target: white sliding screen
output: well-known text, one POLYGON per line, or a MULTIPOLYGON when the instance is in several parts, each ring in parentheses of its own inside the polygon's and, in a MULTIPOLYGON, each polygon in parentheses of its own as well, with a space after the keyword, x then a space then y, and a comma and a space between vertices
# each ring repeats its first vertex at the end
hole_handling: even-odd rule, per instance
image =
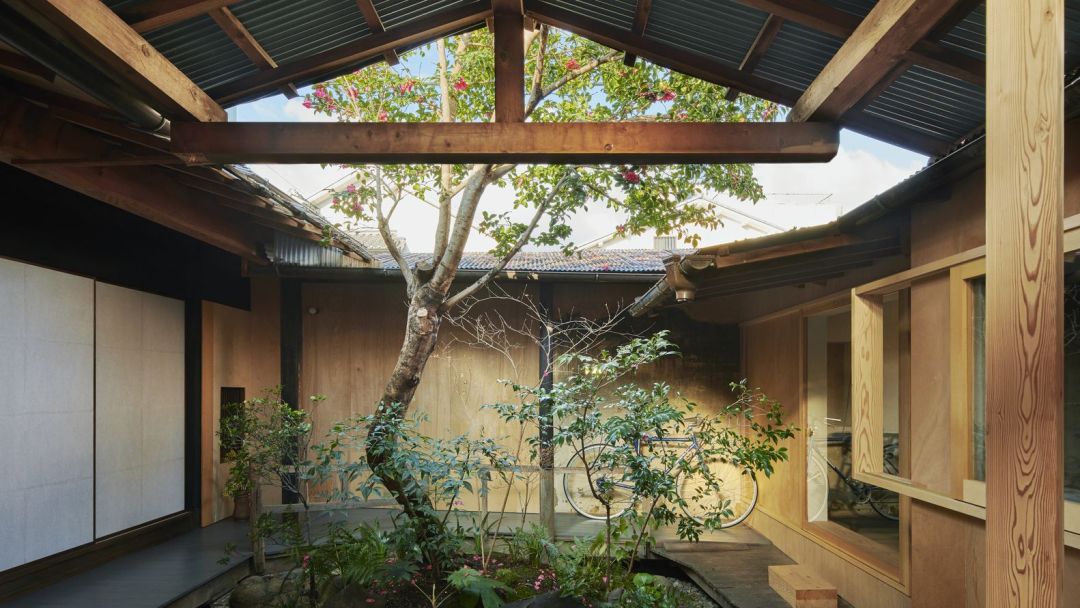
POLYGON ((184 305, 182 301, 97 282, 96 309, 96 533, 99 538, 183 510, 184 506, 184 305))
POLYGON ((0 258, 0 463, 0 571, 93 541, 93 396, 94 284, 93 280, 0 258))

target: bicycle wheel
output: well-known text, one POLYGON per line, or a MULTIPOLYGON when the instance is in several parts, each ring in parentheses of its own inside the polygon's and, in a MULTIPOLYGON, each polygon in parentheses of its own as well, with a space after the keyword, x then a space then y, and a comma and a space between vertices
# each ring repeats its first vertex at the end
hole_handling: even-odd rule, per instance
POLYGON ((740 524, 749 516, 756 504, 758 497, 758 486, 753 470, 742 468, 722 460, 717 459, 707 463, 711 474, 707 476, 699 473, 684 474, 678 487, 678 494, 684 503, 682 509, 686 515, 701 523, 710 520, 718 519, 720 528, 727 528, 740 524))
POLYGON ((625 472, 616 469, 604 461, 604 456, 616 448, 609 444, 592 444, 576 452, 567 463, 567 469, 576 469, 563 475, 563 488, 565 497, 573 509, 583 517, 596 520, 614 519, 624 514, 634 503, 633 486, 624 480, 625 472))
POLYGON ((894 492, 874 486, 870 486, 868 502, 872 509, 881 516, 892 521, 898 521, 900 516, 899 501, 899 495, 894 492))

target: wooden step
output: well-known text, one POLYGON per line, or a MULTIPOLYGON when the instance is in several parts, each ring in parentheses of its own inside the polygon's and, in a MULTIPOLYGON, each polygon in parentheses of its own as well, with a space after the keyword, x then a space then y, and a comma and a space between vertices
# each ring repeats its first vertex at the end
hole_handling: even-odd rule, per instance
POLYGON ((796 565, 778 565, 768 567, 769 584, 782 598, 795 608, 837 608, 837 592, 835 588, 804 566, 796 565))

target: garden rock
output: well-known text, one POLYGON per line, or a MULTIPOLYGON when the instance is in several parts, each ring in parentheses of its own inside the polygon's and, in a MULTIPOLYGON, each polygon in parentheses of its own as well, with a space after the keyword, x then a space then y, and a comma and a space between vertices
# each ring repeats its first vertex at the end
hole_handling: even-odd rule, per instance
POLYGON ((299 571, 292 574, 274 574, 263 576, 251 576, 242 580, 232 592, 229 599, 229 608, 278 608, 285 605, 295 606, 301 608, 309 605, 306 597, 301 597, 302 593, 299 571))

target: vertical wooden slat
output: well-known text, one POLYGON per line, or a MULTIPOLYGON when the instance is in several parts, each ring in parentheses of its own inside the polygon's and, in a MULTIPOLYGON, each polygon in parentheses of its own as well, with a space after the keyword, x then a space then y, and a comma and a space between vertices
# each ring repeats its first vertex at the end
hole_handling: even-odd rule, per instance
POLYGON ((1063 96, 1064 0, 990 0, 987 7, 987 145, 986 157, 987 279, 987 394, 987 600, 990 607, 1062 607, 1063 531, 1063 283, 1064 113, 1063 96))
POLYGON ((493 0, 495 49, 495 122, 522 122, 524 117, 524 17, 521 8, 520 0, 493 0))
POLYGON ((854 473, 881 473, 883 468, 883 392, 884 380, 883 357, 883 312, 880 297, 853 295, 851 312, 852 334, 852 458, 854 473))

